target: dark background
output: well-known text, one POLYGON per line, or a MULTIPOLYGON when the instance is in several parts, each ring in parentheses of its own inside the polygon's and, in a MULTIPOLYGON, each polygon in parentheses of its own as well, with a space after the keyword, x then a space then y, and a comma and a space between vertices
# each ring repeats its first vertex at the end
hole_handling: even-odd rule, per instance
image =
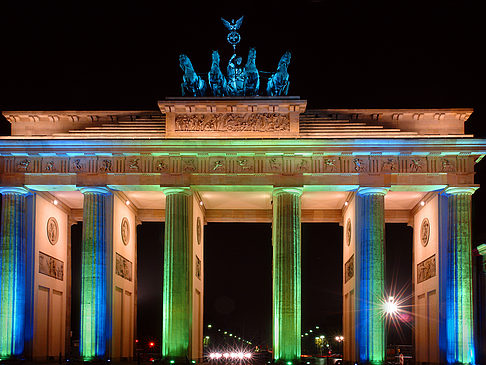
MULTIPOLYGON (((178 64, 178 54, 187 53, 198 73, 209 71, 211 50, 219 49, 224 66, 233 49, 226 43, 226 31, 218 17, 229 19, 245 15, 241 30, 242 40, 238 50, 245 59, 249 46, 257 48, 257 67, 263 71, 273 71, 285 49, 292 51, 290 94, 307 99, 309 108, 357 107, 370 108, 408 108, 473 107, 475 111, 466 124, 466 131, 484 138, 484 59, 483 18, 476 2, 429 1, 425 2, 319 1, 159 2, 155 4, 139 1, 107 3, 86 1, 50 2, 3 1, 0 5, 0 110, 59 110, 156 109, 157 100, 180 94, 181 73, 178 64)), ((269 343, 271 336, 271 229, 269 224, 211 224, 205 226, 205 322, 259 343, 269 343)), ((341 330, 342 227, 331 224, 302 224, 302 301, 304 330, 319 325, 323 333, 333 335, 341 330)), ((140 337, 159 338, 160 330, 163 224, 145 223, 138 227, 139 282, 138 333, 140 337)), ((410 294, 411 262, 411 228, 404 225, 386 224, 387 288, 404 288, 410 294)), ((486 199, 481 189, 473 195, 473 247, 485 241, 484 214, 480 209, 486 199)), ((80 272, 75 253, 79 248, 80 223, 73 228, 73 274, 80 272)), ((404 336, 390 335, 391 342, 411 342, 410 331, 404 330, 404 336)), ((483 162, 477 165, 476 183, 483 183, 485 166, 483 162)), ((1 117, 0 133, 9 135, 8 122, 1 117)), ((77 290, 74 276, 73 293, 77 290)), ((76 321, 72 324, 76 336, 76 321)))

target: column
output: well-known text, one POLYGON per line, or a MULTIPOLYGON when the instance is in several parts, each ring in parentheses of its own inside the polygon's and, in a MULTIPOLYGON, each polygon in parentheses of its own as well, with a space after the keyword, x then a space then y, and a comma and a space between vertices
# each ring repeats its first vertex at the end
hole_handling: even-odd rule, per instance
POLYGON ((476 288, 478 288, 478 297, 476 302, 477 304, 478 325, 479 333, 476 334, 479 340, 477 359, 478 363, 486 363, 486 244, 482 244, 477 247, 478 254, 480 255, 478 268, 477 273, 477 281, 476 288))
POLYGON ((107 213, 110 203, 110 191, 102 187, 80 188, 84 196, 83 213, 82 251, 81 274, 81 309, 80 342, 80 354, 85 361, 95 358, 103 358, 108 356, 107 350, 108 338, 111 338, 111 274, 112 270, 111 243, 109 236, 111 229, 111 219, 107 213))
POLYGON ((301 353, 301 202, 302 188, 275 188, 273 192, 273 219, 272 230, 273 252, 273 352, 274 360, 280 362, 299 362, 301 353))
POLYGON ((24 349, 24 343, 26 292, 26 245, 27 239, 26 228, 26 197, 29 193, 25 188, 0 188, 2 199, 0 240, 0 359, 21 355, 24 349))
POLYGON ((441 193, 440 208, 440 217, 441 223, 439 233, 439 270, 442 274, 440 280, 440 299, 441 303, 440 320, 440 348, 445 350, 442 356, 447 363, 470 364, 475 364, 475 353, 473 331, 474 326, 473 319, 472 266, 471 225, 471 197, 476 188, 462 187, 450 187, 441 193))
POLYGON ((359 189, 356 196, 357 200, 356 217, 356 305, 356 347, 359 361, 363 363, 382 364, 385 359, 385 338, 382 302, 385 294, 384 289, 384 198, 388 190, 384 188, 366 187, 359 189))
POLYGON ((190 356, 190 348, 192 308, 191 282, 192 244, 192 193, 189 188, 168 188, 163 191, 166 196, 166 207, 164 253, 162 337, 162 357, 173 362, 184 363, 190 356))

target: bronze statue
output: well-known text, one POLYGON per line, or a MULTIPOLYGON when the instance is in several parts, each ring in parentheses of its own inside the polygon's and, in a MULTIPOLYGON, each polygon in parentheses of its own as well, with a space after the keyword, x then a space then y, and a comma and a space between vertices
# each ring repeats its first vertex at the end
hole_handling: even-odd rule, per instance
POLYGON ((223 96, 226 94, 227 82, 225 77, 220 69, 220 57, 218 51, 212 51, 212 64, 210 72, 208 73, 208 77, 209 85, 211 89, 213 96, 223 96))
POLYGON ((259 73, 255 63, 256 55, 256 51, 254 47, 249 50, 248 58, 247 62, 245 66, 244 92, 244 96, 257 96, 259 91, 260 82, 259 73))
POLYGON ((289 87, 289 75, 287 71, 290 61, 291 57, 291 53, 287 50, 281 58, 279 62, 277 70, 269 79, 267 85, 267 96, 278 96, 287 95, 289 87))
POLYGON ((205 81, 201 77, 197 75, 193 68, 192 64, 189 58, 186 55, 182 54, 179 57, 180 66, 184 73, 183 77, 183 81, 181 85, 182 91, 182 96, 190 96, 195 97, 204 96, 206 91, 206 85, 205 81))

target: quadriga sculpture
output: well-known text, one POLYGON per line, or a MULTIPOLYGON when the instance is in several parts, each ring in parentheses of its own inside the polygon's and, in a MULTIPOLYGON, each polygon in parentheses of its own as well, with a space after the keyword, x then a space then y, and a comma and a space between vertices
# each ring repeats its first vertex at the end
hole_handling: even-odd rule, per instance
POLYGON ((209 84, 213 95, 216 96, 223 96, 226 94, 227 82, 225 77, 220 69, 220 57, 218 51, 212 51, 212 62, 211 69, 208 75, 209 84))
POLYGON ((249 51, 247 62, 245 66, 244 92, 244 95, 249 96, 257 96, 259 91, 260 82, 259 73, 255 63, 256 56, 256 52, 255 48, 251 48, 249 51))
POLYGON ((227 70, 227 95, 232 96, 244 96, 244 91, 245 71, 242 65, 242 58, 237 56, 235 53, 231 58, 228 63, 227 70))
POLYGON ((278 96, 287 95, 289 87, 289 75, 287 71, 290 61, 291 57, 291 53, 287 50, 281 58, 278 65, 277 70, 269 79, 267 85, 267 96, 278 96))
POLYGON ((190 96, 195 97, 204 96, 206 89, 206 84, 203 78, 197 75, 193 68, 192 64, 189 58, 184 54, 180 54, 179 59, 180 67, 184 73, 183 77, 183 81, 181 85, 182 91, 182 96, 190 96))

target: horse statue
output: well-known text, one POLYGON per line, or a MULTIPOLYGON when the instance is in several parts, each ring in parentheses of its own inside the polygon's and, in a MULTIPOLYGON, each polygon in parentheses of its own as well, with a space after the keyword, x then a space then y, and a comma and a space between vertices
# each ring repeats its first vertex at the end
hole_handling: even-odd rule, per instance
POLYGON ((267 96, 278 96, 287 95, 289 87, 289 75, 287 71, 290 61, 291 57, 291 53, 288 51, 283 54, 280 60, 277 68, 277 72, 273 74, 268 80, 267 87, 267 96))
POLYGON ((218 51, 212 51, 212 64, 210 72, 208 74, 209 85, 212 91, 213 96, 223 96, 226 94, 227 82, 219 66, 220 62, 220 57, 218 51))
POLYGON ((193 68, 192 64, 189 58, 184 54, 179 55, 179 62, 180 66, 184 73, 183 77, 183 81, 181 85, 182 91, 182 96, 188 96, 197 97, 204 96, 206 89, 206 85, 205 81, 201 77, 197 75, 193 68))
POLYGON ((233 96, 243 96, 244 93, 245 70, 242 66, 242 58, 237 56, 234 53, 228 63, 227 70, 227 90, 226 95, 233 96))
POLYGON ((257 96, 259 91, 260 82, 258 68, 257 70, 255 62, 256 56, 256 52, 255 48, 250 48, 246 65, 245 66, 244 92, 244 96, 257 96))

